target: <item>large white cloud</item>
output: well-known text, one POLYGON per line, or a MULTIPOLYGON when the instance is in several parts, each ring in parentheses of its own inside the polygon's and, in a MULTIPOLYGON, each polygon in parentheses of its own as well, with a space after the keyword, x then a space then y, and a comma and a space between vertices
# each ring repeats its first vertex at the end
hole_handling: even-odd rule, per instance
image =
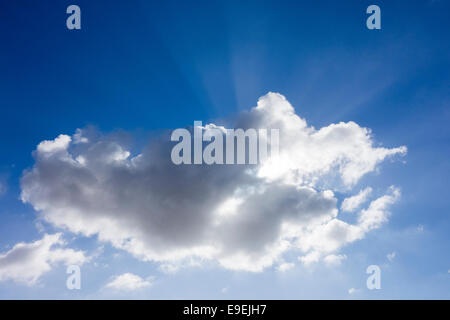
POLYGON ((81 265, 88 260, 83 251, 78 251, 68 248, 62 248, 65 244, 61 237, 61 233, 51 235, 45 234, 42 239, 29 243, 18 243, 12 249, 5 253, 0 255, 0 281, 8 280, 12 280, 30 285, 35 284, 42 275, 50 271, 55 264, 62 263, 69 265, 74 264, 81 265))
MULTIPOLYGON (((174 266, 197 259, 215 260, 226 268, 236 270, 260 271, 276 263, 283 263, 282 256, 287 250, 296 249, 302 252, 302 261, 318 261, 326 257, 328 262, 342 261, 331 254, 340 250, 344 244, 363 238, 366 232, 379 227, 387 220, 389 206, 399 197, 399 191, 393 187, 386 194, 371 202, 367 208, 359 213, 357 224, 350 224, 339 219, 336 191, 350 192, 362 176, 375 170, 377 165, 387 157, 407 152, 405 147, 392 148, 374 147, 370 131, 353 122, 333 124, 317 130, 307 125, 306 121, 295 114, 295 110, 281 94, 270 93, 260 98, 256 107, 236 117, 233 128, 263 128, 280 130, 280 154, 258 165, 176 165, 171 162, 171 149, 174 144, 167 133, 152 141, 138 154, 133 155, 118 135, 103 135, 92 130, 78 130, 73 136, 61 135, 54 140, 42 142, 34 153, 35 166, 22 177, 22 200, 33 205, 43 218, 57 227, 85 236, 97 235, 99 239, 129 252, 139 259, 147 261, 158 261, 166 265, 174 266)), ((202 130, 215 127, 211 124, 202 130)))

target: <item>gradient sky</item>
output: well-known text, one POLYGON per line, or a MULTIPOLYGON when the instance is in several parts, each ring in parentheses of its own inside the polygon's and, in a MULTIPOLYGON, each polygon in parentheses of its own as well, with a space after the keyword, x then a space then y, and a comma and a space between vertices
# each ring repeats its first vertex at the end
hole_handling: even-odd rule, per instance
POLYGON ((150 131, 188 126, 195 120, 211 121, 226 118, 255 106, 258 98, 270 91, 282 93, 295 108, 298 114, 316 128, 343 121, 353 121, 372 130, 375 141, 389 147, 406 145, 409 153, 399 161, 384 161, 377 172, 364 177, 362 182, 378 189, 395 184, 401 189, 402 198, 392 207, 388 224, 340 250, 348 258, 335 267, 297 265, 287 272, 279 272, 273 267, 259 273, 229 271, 213 265, 185 268, 174 274, 163 274, 156 263, 138 261, 126 252, 101 243, 94 237, 76 237, 68 232, 63 235, 72 248, 99 253, 95 260, 82 267, 82 291, 67 291, 65 265, 57 265, 32 287, 9 280, 0 282, 0 298, 139 298, 164 299, 181 298, 236 299, 367 298, 371 299, 450 298, 450 201, 448 196, 450 164, 450 58, 449 43, 450 3, 446 1, 194 1, 29 1, 19 0, 0 3, 0 109, 0 254, 9 251, 16 243, 37 241, 45 233, 61 231, 39 221, 33 208, 20 200, 20 179, 24 170, 33 166, 32 152, 40 142, 92 125, 104 132, 125 130, 142 138, 150 131), (127 272, 151 278, 152 287, 125 293, 107 291, 104 287, 114 276, 127 272), (370 291, 366 288, 366 267, 372 264, 380 265, 382 272, 382 289, 370 291), (82 14, 82 30, 66 29, 66 7, 71 4, 80 5, 82 14), (381 30, 367 30, 365 8, 376 3, 381 9, 381 30), (396 254, 391 262, 386 256, 392 252, 396 254))

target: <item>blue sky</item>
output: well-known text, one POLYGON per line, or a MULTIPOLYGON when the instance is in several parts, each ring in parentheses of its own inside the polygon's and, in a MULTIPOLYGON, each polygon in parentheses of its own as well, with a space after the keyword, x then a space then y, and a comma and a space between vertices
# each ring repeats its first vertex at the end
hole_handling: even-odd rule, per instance
MULTIPOLYGON (((10 280, 0 281, 0 298, 218 298, 280 298, 287 299, 310 298, 368 299, 450 298, 450 204, 448 196, 450 96, 449 3, 445 1, 188 1, 13 1, 0 4, 0 35, 3 41, 0 56, 0 182, 4 190, 0 196, 0 254, 4 254, 19 242, 30 243, 42 238, 44 233, 62 232, 69 247, 96 256, 82 267, 82 290, 67 291, 65 266, 57 263, 32 286, 10 280), (299 263, 286 272, 278 272, 274 265, 261 272, 231 271, 210 262, 168 274, 161 272, 157 262, 137 260, 130 254, 96 238, 77 235, 38 218, 39 212, 20 200, 22 172, 35 164, 32 153, 40 142, 54 139, 61 134, 73 135, 77 128, 93 126, 103 133, 126 132, 134 137, 133 151, 141 147, 153 131, 190 126, 194 120, 219 121, 255 106, 259 98, 269 92, 279 92, 294 106, 297 114, 317 129, 340 121, 353 121, 372 130, 375 143, 388 147, 407 146, 407 155, 394 161, 386 160, 359 181, 353 193, 369 185, 378 193, 395 184, 401 191, 401 198, 391 207, 389 221, 360 240, 342 247, 339 252, 347 257, 340 265, 331 267, 320 264, 306 266, 299 263), (153 282, 151 286, 125 293, 108 290, 104 286, 116 276, 129 272, 153 282), (79 4, 82 14, 82 30, 68 30, 65 25, 66 9, 69 4, 79 4), (382 269, 382 290, 366 289, 366 268, 374 263, 382 269), (365 8, 376 3, 381 9, 381 30, 367 30, 365 8), (386 256, 392 252, 396 254, 391 262, 386 256)), ((350 194, 336 194, 339 201, 350 194)))

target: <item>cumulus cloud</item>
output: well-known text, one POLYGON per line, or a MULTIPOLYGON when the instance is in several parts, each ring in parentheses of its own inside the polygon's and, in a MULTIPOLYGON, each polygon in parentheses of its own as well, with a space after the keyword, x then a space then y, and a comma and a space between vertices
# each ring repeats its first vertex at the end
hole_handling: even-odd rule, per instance
POLYGON ((278 266, 277 270, 281 272, 284 272, 289 270, 291 269, 296 265, 293 263, 282 263, 278 266))
MULTIPOLYGON (((174 165, 170 157, 173 145, 169 132, 154 139, 140 152, 133 152, 118 135, 106 135, 90 130, 78 130, 73 136, 61 135, 54 140, 41 142, 34 153, 35 165, 21 177, 22 201, 31 204, 45 220, 57 227, 85 236, 97 235, 99 240, 124 250, 144 261, 158 261, 172 270, 185 261, 216 261, 225 268, 235 270, 260 271, 281 261, 283 254, 292 249, 301 250, 303 262, 318 261, 336 252, 346 244, 363 238, 368 231, 379 227, 387 220, 389 207, 399 197, 399 191, 394 187, 359 213, 357 224, 350 224, 339 219, 335 192, 344 190, 349 193, 362 176, 375 170, 378 164, 388 157, 405 154, 406 147, 389 148, 375 147, 370 130, 352 122, 331 124, 318 130, 306 124, 306 120, 296 115, 294 109, 283 95, 271 92, 259 99, 256 107, 237 116, 229 128, 251 128, 280 129, 279 154, 256 165, 174 165)), ((210 124, 200 128, 205 133, 216 125, 210 124)))
POLYGON ((114 277, 112 281, 108 283, 105 287, 108 288, 120 291, 131 291, 151 286, 152 284, 150 280, 146 280, 137 275, 130 273, 125 273, 114 277))
POLYGON ((359 192, 357 195, 349 197, 344 199, 341 206, 341 210, 343 211, 352 212, 359 208, 367 199, 371 192, 372 192, 372 188, 371 187, 367 187, 359 192))
POLYGON ((311 251, 303 256, 301 256, 299 257, 299 261, 303 263, 303 264, 307 266, 320 261, 321 257, 321 253, 319 251, 311 250, 311 251))
POLYGON ((88 260, 83 251, 78 251, 68 248, 62 248, 65 244, 61 237, 61 233, 51 235, 45 234, 42 239, 29 243, 18 243, 12 249, 5 253, 0 255, 0 281, 11 280, 29 285, 35 284, 42 275, 50 271, 55 264, 62 263, 69 265, 74 264, 81 265, 88 260))

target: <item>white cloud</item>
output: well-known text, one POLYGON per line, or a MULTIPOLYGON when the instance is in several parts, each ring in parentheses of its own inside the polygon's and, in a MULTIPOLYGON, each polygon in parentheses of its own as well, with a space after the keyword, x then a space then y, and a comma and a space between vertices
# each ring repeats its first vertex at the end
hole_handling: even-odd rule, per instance
POLYGON ((390 194, 387 194, 371 202, 368 208, 362 211, 358 219, 359 224, 364 231, 369 231, 373 229, 379 228, 382 224, 388 220, 389 211, 388 210, 389 206, 396 202, 400 196, 400 192, 398 188, 392 186, 388 189, 390 189, 390 194))
POLYGON ((293 263, 283 263, 278 266, 277 270, 281 272, 285 272, 293 268, 296 265, 293 263))
MULTIPOLYGON (((72 137, 61 135, 53 141, 43 141, 37 148, 34 167, 22 176, 22 201, 33 205, 43 219, 55 226, 86 236, 97 235, 99 240, 129 252, 137 258, 146 261, 156 261, 171 267, 186 265, 184 261, 216 261, 226 269, 258 272, 281 261, 283 254, 292 249, 300 249, 305 255, 299 260, 307 263, 318 261, 336 252, 344 245, 363 238, 368 231, 379 227, 387 220, 389 207, 398 197, 399 191, 394 187, 385 195, 371 202, 369 207, 358 214, 358 224, 349 224, 339 219, 337 201, 334 192, 352 189, 362 176, 372 171, 387 157, 406 154, 406 147, 391 148, 375 147, 369 129, 363 128, 353 122, 333 124, 317 130, 306 123, 282 95, 270 93, 260 98, 256 107, 237 116, 232 128, 263 128, 280 130, 280 152, 278 157, 269 159, 259 165, 174 165, 169 157, 174 143, 170 141, 170 133, 153 140, 141 153, 133 155, 119 134, 105 136, 92 130, 78 130, 72 137)), ((215 126, 205 125, 203 130, 209 130, 215 126)))
POLYGON ((42 275, 50 271, 55 264, 62 263, 69 265, 74 264, 81 265, 88 260, 83 251, 76 251, 72 249, 62 248, 65 244, 61 237, 61 233, 51 235, 45 234, 42 239, 29 243, 17 243, 14 247, 4 254, 0 254, 0 281, 11 280, 29 285, 35 284, 42 275))
POLYGON ((146 280, 137 275, 130 273, 125 273, 114 277, 112 281, 108 283, 105 287, 108 288, 120 291, 131 291, 151 286, 152 282, 148 279, 146 280))
POLYGON ((372 192, 372 188, 371 187, 367 187, 359 192, 357 195, 347 198, 344 199, 341 206, 341 210, 343 211, 352 212, 359 208, 367 199, 367 198, 370 194, 372 192))
POLYGON ((59 151, 65 151, 69 145, 72 140, 70 136, 61 134, 56 139, 51 141, 47 140, 40 143, 37 147, 37 151, 41 154, 48 154, 55 153, 59 151))
POLYGON ((324 257, 324 261, 327 265, 332 266, 340 265, 341 264, 343 260, 347 259, 347 256, 345 255, 339 255, 331 254, 324 257))
POLYGON ((318 251, 312 251, 307 254, 299 257, 299 261, 303 263, 303 264, 307 266, 320 261, 321 257, 321 253, 318 251))
MULTIPOLYGON (((351 224, 335 218, 316 226, 303 228, 297 228, 292 226, 288 226, 285 232, 296 239, 295 246, 308 253, 298 259, 306 265, 319 261, 323 258, 338 250, 347 244, 364 238, 366 233, 381 226, 387 220, 389 213, 389 206, 394 203, 399 198, 399 193, 398 189, 391 187, 388 194, 380 197, 370 203, 368 208, 361 211, 358 216, 358 224, 351 224)), ((336 258, 332 256, 327 259, 336 262, 336 258)))
POLYGON ((77 129, 74 135, 73 136, 73 143, 76 144, 84 143, 88 143, 90 141, 85 137, 83 135, 83 131, 81 129, 77 129))
POLYGON ((393 261, 396 256, 396 252, 394 250, 394 252, 387 254, 387 259, 391 262, 393 261))

